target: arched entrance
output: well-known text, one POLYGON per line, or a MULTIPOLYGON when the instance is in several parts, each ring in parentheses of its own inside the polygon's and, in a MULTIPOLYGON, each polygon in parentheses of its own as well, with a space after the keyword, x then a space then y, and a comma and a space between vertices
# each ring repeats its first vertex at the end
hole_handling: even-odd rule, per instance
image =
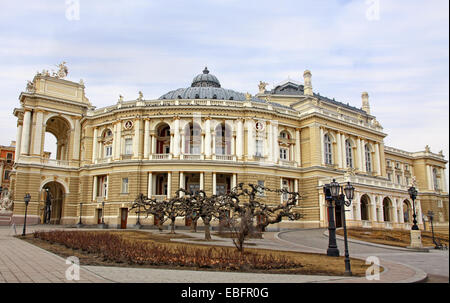
POLYGON ((387 197, 386 196, 383 200, 383 218, 385 222, 391 222, 392 220, 392 214, 391 210, 392 206, 392 201, 387 197))
POLYGON ((408 200, 404 200, 403 203, 403 214, 404 222, 407 223, 412 223, 412 208, 410 203, 408 200))
POLYGON ((364 195, 361 197, 360 204, 361 220, 367 221, 371 218, 369 216, 369 212, 370 198, 366 195, 364 195))
POLYGON ((55 181, 52 181, 45 184, 42 189, 41 201, 43 201, 43 206, 41 216, 41 223, 54 224, 60 224, 63 211, 64 202, 65 194, 65 190, 63 185, 55 181), (51 213, 48 215, 48 211, 51 213))

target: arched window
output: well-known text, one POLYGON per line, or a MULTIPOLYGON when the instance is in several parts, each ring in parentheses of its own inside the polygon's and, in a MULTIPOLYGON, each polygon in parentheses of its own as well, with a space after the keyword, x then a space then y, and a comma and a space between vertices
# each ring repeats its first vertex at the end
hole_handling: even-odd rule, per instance
POLYGON ((353 161, 352 146, 350 140, 346 139, 348 140, 345 140, 345 144, 346 158, 346 163, 347 167, 353 168, 353 161))
POLYGON ((188 123, 190 124, 186 126, 185 133, 185 153, 188 154, 200 154, 201 152, 201 128, 195 123, 188 123))
POLYGON ((103 133, 102 137, 102 141, 101 143, 103 147, 103 158, 107 158, 112 157, 112 150, 113 134, 111 130, 110 129, 106 129, 103 133))
POLYGON ((434 167, 432 171, 433 173, 433 178, 434 190, 439 190, 439 185, 437 173, 437 169, 435 168, 434 167))
POLYGON ((330 137, 328 134, 325 134, 324 137, 324 146, 325 164, 331 165, 332 163, 332 145, 330 137))
POLYGON ((365 148, 365 154, 366 170, 367 172, 371 172, 372 170, 372 160, 370 148, 368 143, 367 145, 366 143, 365 148))
POLYGON ((216 127, 215 132, 215 153, 218 155, 230 155, 231 153, 231 149, 232 135, 230 127, 225 124, 226 123, 221 123, 216 127))
POLYGON ((369 210, 370 200, 368 196, 367 195, 363 195, 361 198, 360 203, 360 210, 361 220, 368 221, 370 217, 369 214, 369 210))

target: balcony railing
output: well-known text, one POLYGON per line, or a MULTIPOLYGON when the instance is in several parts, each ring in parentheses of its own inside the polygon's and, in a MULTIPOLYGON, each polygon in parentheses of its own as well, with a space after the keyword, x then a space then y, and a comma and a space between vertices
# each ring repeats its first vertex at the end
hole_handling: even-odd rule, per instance
POLYGON ((280 159, 280 164, 283 166, 287 166, 294 167, 296 166, 296 162, 295 161, 291 161, 280 159))
POLYGON ((203 156, 204 155, 198 154, 182 154, 181 157, 183 160, 202 160, 203 156))
POLYGON ((235 156, 231 155, 214 155, 213 158, 213 160, 228 161, 236 161, 235 156))
POLYGON ((152 154, 151 157, 152 160, 167 160, 171 159, 171 154, 152 154))

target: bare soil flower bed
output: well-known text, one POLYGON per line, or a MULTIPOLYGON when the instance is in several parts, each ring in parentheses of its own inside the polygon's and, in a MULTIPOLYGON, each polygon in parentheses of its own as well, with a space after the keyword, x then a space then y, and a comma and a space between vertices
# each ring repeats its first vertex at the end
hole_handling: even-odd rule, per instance
MULTIPOLYGON (((244 254, 239 253, 235 248, 183 243, 171 242, 169 238, 179 238, 187 236, 174 234, 163 235, 140 231, 57 231, 38 231, 24 238, 26 241, 64 257, 75 256, 79 258, 82 265, 94 265, 113 266, 152 267, 178 269, 236 271, 274 273, 329 275, 343 275, 344 269, 344 257, 330 257, 320 254, 302 253, 248 248, 244 254)), ((355 276, 364 276, 365 272, 368 267, 363 260, 352 259, 352 271, 355 276)))

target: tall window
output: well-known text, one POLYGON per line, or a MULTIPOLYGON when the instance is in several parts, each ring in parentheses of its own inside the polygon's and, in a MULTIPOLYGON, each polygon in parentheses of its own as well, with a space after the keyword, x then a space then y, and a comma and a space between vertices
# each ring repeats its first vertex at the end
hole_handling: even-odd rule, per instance
POLYGON ((439 190, 439 184, 437 174, 437 169, 435 168, 433 168, 433 178, 434 190, 439 190))
POLYGON ((325 134, 324 137, 324 146, 325 164, 331 165, 332 163, 332 145, 331 140, 328 134, 325 134))
POLYGON ((365 147, 365 154, 366 170, 367 172, 371 172, 372 170, 372 161, 370 148, 368 144, 366 144, 365 147))
POLYGON ((288 150, 285 148, 280 148, 280 159, 283 160, 288 160, 288 150))
POLYGON ((97 185, 97 196, 100 197, 107 197, 108 189, 108 179, 107 175, 102 175, 104 176, 98 176, 97 185))
POLYGON ((263 140, 261 140, 257 139, 256 142, 256 147, 255 156, 260 157, 264 156, 263 155, 263 140))
POLYGON ((345 140, 345 144, 346 158, 346 163, 347 167, 353 168, 353 162, 352 147, 349 139, 345 140))
POLYGON ((106 146, 105 147, 105 156, 107 157, 111 157, 112 155, 112 145, 108 145, 106 146))
POLYGON ((231 154, 231 147, 232 133, 230 127, 229 127, 224 123, 222 123, 217 126, 215 130, 215 151, 217 155, 227 155, 231 154))
POLYGON ((185 132, 185 152, 188 154, 200 154, 201 152, 201 128, 195 123, 191 123, 186 127, 185 132))
POLYGON ((125 155, 131 155, 133 151, 132 140, 132 138, 128 138, 126 139, 125 140, 125 155))
POLYGON ((11 163, 13 159, 13 153, 7 153, 7 163, 11 163))
POLYGON ((122 178, 122 193, 126 193, 130 192, 128 190, 128 178, 122 178))

